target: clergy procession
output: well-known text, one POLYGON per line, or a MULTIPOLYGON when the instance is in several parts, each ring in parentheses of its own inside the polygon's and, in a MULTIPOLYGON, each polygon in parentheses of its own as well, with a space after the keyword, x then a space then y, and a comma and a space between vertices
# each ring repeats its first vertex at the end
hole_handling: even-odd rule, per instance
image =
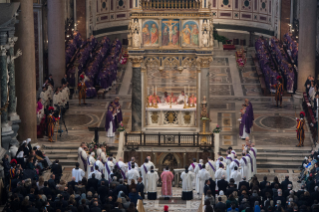
MULTIPOLYGON (((172 188, 175 178, 168 165, 160 175, 149 155, 145 160, 143 164, 139 165, 133 156, 129 162, 124 162, 122 157, 115 159, 112 154, 107 155, 105 146, 99 145, 96 152, 88 153, 88 148, 85 143, 82 143, 78 150, 78 162, 75 169, 72 170, 72 175, 76 180, 76 182, 81 182, 84 178, 89 179, 93 178, 99 180, 104 179, 111 184, 117 182, 127 183, 128 186, 138 184, 140 189, 138 191, 143 199, 146 198, 143 194, 147 194, 147 199, 154 200, 158 199, 157 190, 157 186, 161 181, 161 196, 168 200, 173 196, 173 192, 172 188)), ((235 151, 230 146, 226 152, 226 157, 223 157, 220 152, 218 157, 215 161, 209 156, 205 162, 202 158, 198 162, 194 158, 192 163, 181 173, 180 178, 182 181, 182 200, 189 200, 196 198, 201 199, 203 194, 206 194, 208 190, 214 195, 218 191, 222 191, 226 192, 226 188, 231 184, 238 188, 241 182, 252 179, 257 172, 256 158, 257 154, 257 150, 247 136, 246 143, 243 147, 243 151, 240 160, 235 151), (193 190, 197 192, 197 197, 193 197, 193 190), (205 186, 209 183, 209 187, 205 186)))

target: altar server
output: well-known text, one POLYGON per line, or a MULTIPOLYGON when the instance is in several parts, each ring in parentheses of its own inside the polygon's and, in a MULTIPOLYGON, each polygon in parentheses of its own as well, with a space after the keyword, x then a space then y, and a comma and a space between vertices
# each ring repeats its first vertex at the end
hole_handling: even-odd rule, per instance
POLYGON ((218 181, 222 179, 222 176, 226 176, 226 171, 224 169, 222 164, 219 164, 219 167, 215 174, 216 190, 218 190, 218 186, 216 185, 218 185, 218 181))
POLYGON ((151 166, 150 168, 150 172, 149 170, 146 177, 147 179, 147 185, 146 190, 148 193, 148 199, 151 200, 156 200, 157 198, 157 182, 159 178, 158 173, 155 171, 153 166, 151 166))
POLYGON ((227 175, 226 178, 228 182, 230 178, 230 173, 231 175, 230 170, 231 172, 230 165, 232 161, 233 161, 232 156, 230 152, 230 150, 228 150, 226 151, 227 155, 225 163, 226 161, 226 171, 227 175))
POLYGON ((131 181, 134 180, 136 182, 137 182, 139 177, 140 177, 140 175, 137 169, 135 169, 135 165, 133 163, 131 166, 131 169, 128 170, 126 174, 127 180, 128 185, 131 185, 131 181))
POLYGON ((76 166, 76 168, 73 168, 72 173, 72 177, 75 177, 75 182, 77 182, 77 183, 81 181, 82 181, 83 177, 85 176, 85 172, 80 168, 79 169, 79 164, 77 161, 76 166))
POLYGON ((210 175, 208 171, 206 170, 204 165, 200 168, 202 169, 198 172, 199 186, 199 197, 200 199, 202 195, 204 191, 203 191, 204 189, 205 181, 209 179, 210 177, 210 175))
POLYGON ((196 184, 196 176, 195 172, 194 172, 196 167, 197 167, 198 163, 197 163, 195 158, 193 158, 193 163, 191 163, 188 169, 190 171, 194 173, 194 175, 193 186, 197 185, 196 184))
POLYGON ((195 176, 193 172, 189 171, 188 167, 185 167, 185 171, 181 173, 182 185, 182 200, 192 200, 193 198, 193 183, 192 183, 195 178, 195 176))
POLYGON ((88 178, 88 179, 92 178, 92 175, 95 174, 95 179, 100 180, 102 179, 102 175, 100 171, 98 169, 100 168, 97 166, 95 166, 95 170, 92 172, 90 174, 88 178))
POLYGON ((214 181, 215 179, 215 175, 216 169, 215 162, 211 159, 210 155, 207 159, 208 162, 207 162, 205 166, 207 171, 209 172, 210 176, 214 181))
POLYGON ((146 158, 144 163, 140 168, 141 173, 143 181, 143 183, 145 187, 145 192, 147 192, 147 176, 149 169, 150 171, 150 166, 148 164, 148 159, 146 158))
POLYGON ((98 170, 102 173, 104 173, 105 166, 104 165, 102 162, 100 157, 98 157, 98 158, 94 164, 94 166, 98 166, 98 170))
POLYGON ((242 177, 240 172, 239 171, 237 165, 236 167, 235 165, 234 170, 231 174, 230 178, 233 178, 237 187, 238 187, 240 180, 241 182, 242 177))
MULTIPOLYGON (((87 170, 87 156, 88 158, 86 151, 85 151, 87 148, 85 142, 82 142, 80 147, 78 149, 78 158, 79 168, 80 168, 86 172, 87 170)), ((86 176, 88 176, 87 174, 86 176)))
POLYGON ((196 191, 198 195, 200 192, 200 181, 198 173, 199 173, 199 172, 202 168, 204 166, 202 158, 201 160, 200 158, 199 162, 195 168, 194 172, 196 177, 195 179, 196 191))

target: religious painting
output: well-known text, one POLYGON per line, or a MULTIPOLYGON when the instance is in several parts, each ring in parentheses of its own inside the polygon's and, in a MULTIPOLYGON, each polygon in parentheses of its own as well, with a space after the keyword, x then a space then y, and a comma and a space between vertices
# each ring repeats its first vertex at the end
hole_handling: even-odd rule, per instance
POLYGON ((146 21, 143 23, 142 32, 142 42, 143 46, 158 46, 159 44, 159 30, 157 22, 149 20, 150 21, 146 21))
POLYGON ((182 31, 181 32, 182 42, 182 46, 189 47, 194 47, 199 45, 199 30, 198 23, 194 21, 187 21, 183 23, 182 31))
POLYGON ((177 19, 163 19, 162 22, 162 46, 165 47, 177 47, 179 44, 179 20, 177 19))

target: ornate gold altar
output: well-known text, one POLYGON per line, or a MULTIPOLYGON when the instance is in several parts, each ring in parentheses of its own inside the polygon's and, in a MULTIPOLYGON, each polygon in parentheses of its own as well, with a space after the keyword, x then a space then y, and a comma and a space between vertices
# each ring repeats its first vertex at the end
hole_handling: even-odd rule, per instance
POLYGON ((131 19, 129 26, 128 44, 129 44, 128 50, 129 58, 132 63, 133 70, 132 97, 132 131, 163 130, 174 127, 175 131, 191 130, 199 132, 201 127, 200 118, 200 109, 195 105, 200 105, 203 96, 209 96, 208 79, 207 77, 209 65, 212 60, 213 40, 213 21, 208 0, 149 0, 140 0, 138 8, 132 10, 131 19), (181 92, 185 95, 185 103, 177 104, 167 101, 166 102, 167 94, 178 97, 181 92), (188 98, 192 96, 197 99, 197 102, 188 103, 188 98), (153 101, 149 101, 150 96, 153 96, 153 101))

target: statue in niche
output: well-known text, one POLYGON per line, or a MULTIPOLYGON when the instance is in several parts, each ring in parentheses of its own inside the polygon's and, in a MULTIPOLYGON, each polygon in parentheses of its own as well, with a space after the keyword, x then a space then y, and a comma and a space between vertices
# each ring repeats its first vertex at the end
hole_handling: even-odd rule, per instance
POLYGON ((202 40, 203 47, 209 47, 209 35, 207 31, 205 31, 207 30, 203 31, 202 40))
POLYGON ((174 167, 178 165, 177 161, 173 154, 169 153, 170 154, 167 154, 163 160, 163 165, 166 166, 174 167))
POLYGON ((134 30, 136 31, 133 33, 133 47, 138 48, 140 45, 140 38, 138 30, 134 30))

